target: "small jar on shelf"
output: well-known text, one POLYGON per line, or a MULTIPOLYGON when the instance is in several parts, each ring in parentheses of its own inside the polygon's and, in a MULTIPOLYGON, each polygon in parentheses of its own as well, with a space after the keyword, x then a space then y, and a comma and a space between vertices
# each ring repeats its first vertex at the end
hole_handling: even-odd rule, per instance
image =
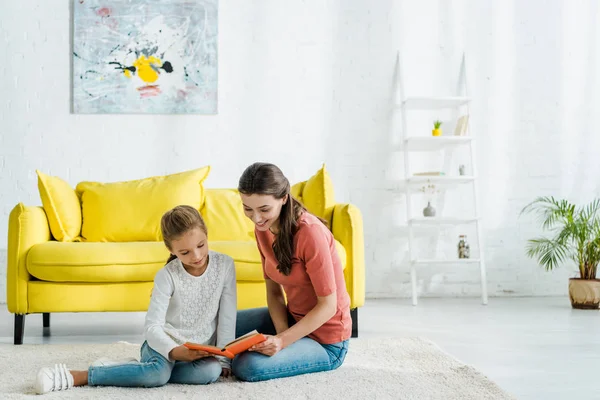
POLYGON ((467 241, 466 239, 466 235, 461 235, 459 236, 458 249, 458 258, 461 259, 466 259, 470 258, 470 246, 467 241))

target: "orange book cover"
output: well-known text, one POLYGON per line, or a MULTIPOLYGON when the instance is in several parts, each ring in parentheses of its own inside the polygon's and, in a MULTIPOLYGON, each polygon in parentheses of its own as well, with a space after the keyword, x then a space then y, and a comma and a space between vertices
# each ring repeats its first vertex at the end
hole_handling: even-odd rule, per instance
POLYGON ((213 354, 228 357, 226 358, 233 359, 238 354, 247 350, 254 345, 262 342, 266 340, 266 337, 255 330, 240 337, 221 348, 215 346, 192 343, 188 342, 184 343, 184 346, 193 350, 201 350, 213 354))

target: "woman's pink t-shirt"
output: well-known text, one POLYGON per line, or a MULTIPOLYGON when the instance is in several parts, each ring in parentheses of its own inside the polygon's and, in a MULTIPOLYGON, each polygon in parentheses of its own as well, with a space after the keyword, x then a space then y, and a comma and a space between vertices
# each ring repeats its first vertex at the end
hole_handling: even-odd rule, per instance
POLYGON ((331 344, 340 342, 350 338, 352 325, 349 308, 350 300, 346 288, 342 265, 336 250, 335 241, 331 232, 319 219, 308 212, 304 212, 298 219, 298 229, 294 237, 294 255, 290 274, 286 277, 276 269, 278 264, 272 247, 275 237, 270 231, 255 231, 263 266, 264 276, 281 285, 286 293, 288 309, 297 322, 317 305, 317 297, 324 297, 336 292, 337 308, 335 315, 324 324, 308 336, 322 344, 331 344))

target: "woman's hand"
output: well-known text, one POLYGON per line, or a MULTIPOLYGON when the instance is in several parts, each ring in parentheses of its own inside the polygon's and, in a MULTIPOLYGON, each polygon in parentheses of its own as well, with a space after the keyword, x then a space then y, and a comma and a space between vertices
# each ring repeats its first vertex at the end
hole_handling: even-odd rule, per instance
POLYGON ((265 335, 266 337, 266 341, 257 344, 253 346, 248 350, 253 351, 269 356, 272 356, 283 349, 283 343, 282 339, 278 336, 265 335))
POLYGON ((212 356, 211 354, 204 351, 198 350, 193 350, 189 349, 183 345, 181 345, 174 348, 170 351, 169 356, 172 360, 181 361, 191 362, 202 358, 212 356))
POLYGON ((221 376, 225 377, 226 378, 230 377, 232 374, 231 369, 229 368, 223 367, 222 369, 221 376))

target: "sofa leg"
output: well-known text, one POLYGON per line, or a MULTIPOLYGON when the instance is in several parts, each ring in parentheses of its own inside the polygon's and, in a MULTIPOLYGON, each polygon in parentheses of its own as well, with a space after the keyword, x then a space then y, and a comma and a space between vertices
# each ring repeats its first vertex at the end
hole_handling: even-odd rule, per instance
POLYGON ((43 313, 43 336, 46 337, 50 336, 50 313, 43 313))
POLYGON ((25 319, 25 315, 23 314, 15 314, 14 321, 14 344, 17 345, 21 345, 23 342, 24 331, 25 319))
POLYGON ((350 310, 352 322, 352 330, 351 337, 353 338, 357 338, 358 336, 358 308, 356 308, 350 310))

